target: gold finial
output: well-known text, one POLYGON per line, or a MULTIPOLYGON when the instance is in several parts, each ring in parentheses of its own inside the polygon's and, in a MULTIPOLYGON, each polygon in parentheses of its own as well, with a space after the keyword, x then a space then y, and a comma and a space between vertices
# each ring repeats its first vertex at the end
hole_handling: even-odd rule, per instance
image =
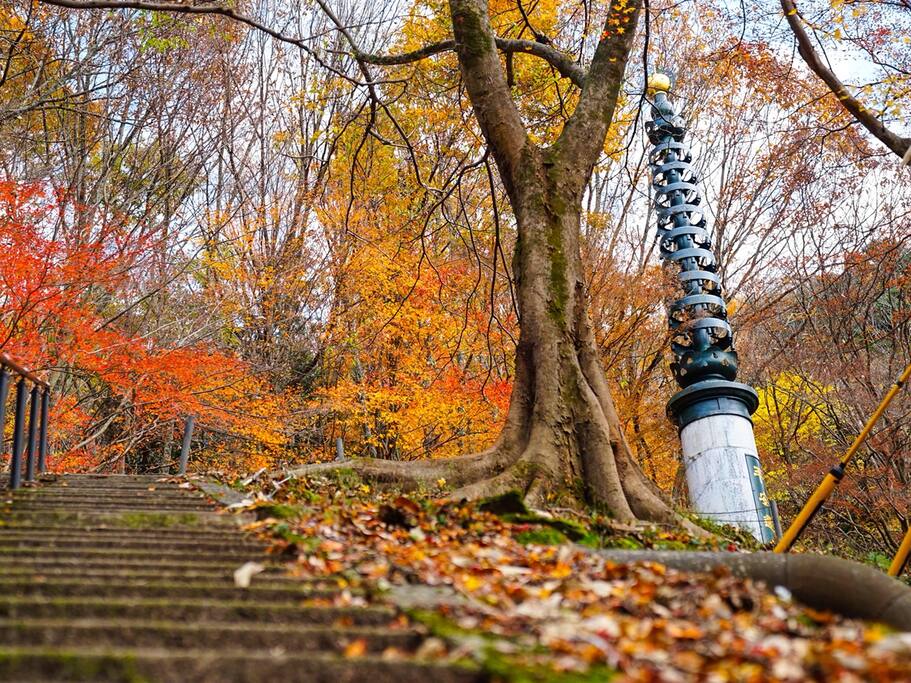
POLYGON ((668 92, 671 87, 671 81, 669 76, 663 73, 657 72, 650 75, 648 79, 647 86, 649 91, 655 91, 668 92))

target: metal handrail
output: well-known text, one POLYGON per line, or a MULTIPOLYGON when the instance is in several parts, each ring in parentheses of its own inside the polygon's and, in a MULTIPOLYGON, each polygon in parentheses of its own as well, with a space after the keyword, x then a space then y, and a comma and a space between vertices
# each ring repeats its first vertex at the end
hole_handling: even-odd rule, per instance
POLYGON ((13 438, 10 462, 10 489, 18 489, 22 483, 22 467, 23 453, 25 458, 26 481, 34 481, 36 474, 43 474, 46 469, 48 449, 48 429, 50 394, 50 386, 30 369, 17 361, 8 354, 0 351, 0 443, 4 432, 6 416, 6 407, 13 375, 17 375, 13 438), (28 403, 28 417, 26 417, 26 407, 28 403), (32 384, 30 389, 26 383, 32 384))
POLYGON ((36 385, 49 390, 49 385, 34 373, 34 371, 18 362, 8 354, 4 352, 0 352, 0 364, 4 367, 8 368, 17 374, 27 379, 36 385))

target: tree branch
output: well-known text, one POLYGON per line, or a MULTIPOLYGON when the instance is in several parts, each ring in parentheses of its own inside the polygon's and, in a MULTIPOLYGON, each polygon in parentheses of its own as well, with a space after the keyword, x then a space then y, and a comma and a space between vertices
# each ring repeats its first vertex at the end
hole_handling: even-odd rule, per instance
POLYGON ((611 9, 605 21, 603 33, 596 50, 577 105, 554 146, 558 154, 557 163, 576 174, 573 181, 578 191, 582 190, 590 177, 593 168, 602 152, 605 138, 613 117, 628 60, 632 49, 642 0, 629 0, 611 4, 611 9))
POLYGON ((569 57, 552 46, 533 41, 513 39, 507 39, 496 37, 496 47, 503 52, 519 52, 532 55, 541 58, 552 66, 564 77, 568 79, 581 89, 585 85, 586 71, 569 57))
POLYGON ((545 44, 550 44, 550 39, 542 33, 538 32, 532 24, 521 0, 517 0, 517 5, 520 13, 526 26, 531 32, 535 40, 536 41, 545 44))
POLYGON ((463 79, 470 98, 475 116, 493 154, 505 186, 511 191, 514 186, 514 174, 522 153, 528 141, 527 133, 507 83, 501 64, 489 18, 487 0, 449 0, 455 44, 463 79))
MULTIPOLYGON (((44 4, 73 9, 134 9, 200 15, 213 15, 222 16, 263 32, 279 41, 296 46, 312 56, 316 55, 305 39, 283 33, 231 8, 213 4, 190 5, 179 2, 152 0, 38 0, 44 4)), ((581 88, 585 77, 585 71, 566 55, 549 45, 533 41, 501 38, 496 37, 496 46, 503 52, 519 52, 536 56, 548 62, 563 76, 581 88)), ((455 40, 441 41, 410 52, 394 55, 383 55, 361 52, 355 47, 351 35, 345 35, 353 50, 351 55, 356 61, 379 66, 387 66, 411 63, 444 52, 455 50, 455 40)), ((324 3, 318 3, 329 15, 336 27, 345 32, 344 27, 324 3)), ((322 67, 326 65, 320 60, 322 67)))
MULTIPOLYGON (((584 83, 586 73, 584 69, 567 56, 552 46, 533 41, 495 37, 495 45, 501 51, 507 53, 526 53, 540 58, 552 65, 564 77, 568 79, 581 88, 584 83)), ((357 55, 367 63, 378 65, 398 65, 411 63, 445 52, 455 50, 455 40, 447 40, 425 46, 421 48, 410 52, 394 55, 384 55, 361 53, 357 55)))
POLYGON ((312 54, 312 51, 301 38, 286 35, 263 24, 248 16, 236 11, 232 8, 211 4, 185 4, 181 2, 175 2, 148 0, 38 0, 44 4, 72 9, 133 9, 186 14, 223 16, 261 31, 280 41, 294 45, 312 54))
POLYGON ((315 60, 321 67, 356 86, 365 85, 327 63, 307 43, 306 39, 283 33, 231 8, 213 4, 185 4, 181 2, 150 0, 37 0, 42 4, 77 10, 108 9, 132 9, 198 15, 214 15, 224 17, 262 32, 281 42, 292 45, 302 50, 315 60))
POLYGON ((837 76, 823 61, 815 50, 793 0, 779 0, 789 26, 796 39, 799 54, 808 67, 823 81, 847 111, 876 138, 907 163, 911 163, 911 138, 903 137, 888 129, 884 123, 851 94, 837 76))

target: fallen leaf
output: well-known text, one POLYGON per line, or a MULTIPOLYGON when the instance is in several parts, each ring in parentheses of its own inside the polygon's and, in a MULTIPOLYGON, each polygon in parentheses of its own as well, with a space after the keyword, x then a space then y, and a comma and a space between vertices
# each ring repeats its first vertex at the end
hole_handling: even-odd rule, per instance
POLYGON ((245 588, 249 587, 253 576, 266 570, 264 565, 254 562, 247 562, 237 569, 233 574, 235 585, 241 588, 245 588))
POLYGON ((367 641, 364 639, 359 639, 351 642, 343 649, 343 656, 347 658, 355 658, 364 656, 367 650, 367 641))
POLYGON ((446 645, 441 639, 432 637, 424 640, 415 653, 415 657, 419 659, 432 659, 437 658, 446 653, 446 645))
POLYGON ((420 513, 421 509, 419 505, 410 499, 404 496, 400 496, 393 501, 393 505, 398 508, 409 512, 413 514, 416 514, 420 513))

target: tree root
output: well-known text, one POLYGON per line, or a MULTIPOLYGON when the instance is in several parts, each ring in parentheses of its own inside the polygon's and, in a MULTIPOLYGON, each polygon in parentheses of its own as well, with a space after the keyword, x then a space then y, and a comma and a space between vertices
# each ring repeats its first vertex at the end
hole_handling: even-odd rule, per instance
MULTIPOLYGON (((342 462, 335 461, 308 465, 285 472, 284 476, 297 477, 348 470, 353 471, 365 480, 381 485, 397 486, 407 490, 432 488, 441 480, 453 488, 451 496, 456 499, 477 500, 497 496, 512 491, 519 491, 528 507, 544 509, 553 502, 556 491, 557 474, 546 461, 553 458, 527 450, 517 457, 511 457, 497 447, 481 453, 444 459, 417 461, 396 461, 368 458, 357 458, 342 462)), ((619 519, 626 522, 645 521, 683 528, 695 537, 708 538, 713 535, 669 507, 652 506, 649 499, 648 516, 619 519)), ((651 497, 651 491, 643 491, 641 481, 629 487, 647 498, 651 497)), ((623 467, 623 474, 631 477, 636 470, 634 463, 631 468, 623 467)))

